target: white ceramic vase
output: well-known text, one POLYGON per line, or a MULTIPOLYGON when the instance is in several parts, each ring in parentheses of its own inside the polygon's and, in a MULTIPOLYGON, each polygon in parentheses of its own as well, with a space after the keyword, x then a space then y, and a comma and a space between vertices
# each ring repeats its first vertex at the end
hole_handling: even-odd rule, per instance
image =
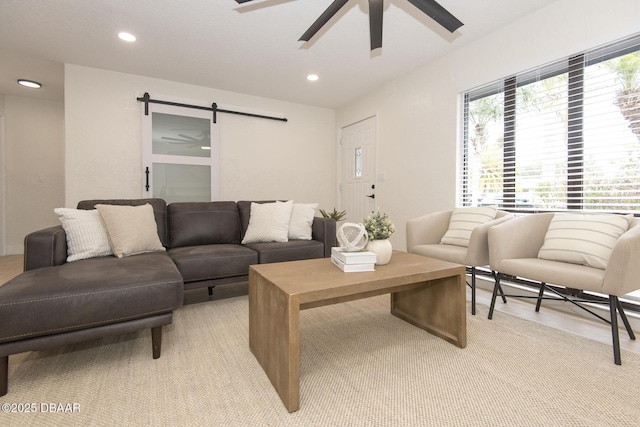
POLYGON ((392 253, 392 245, 388 239, 384 239, 380 240, 370 240, 366 246, 366 250, 376 253, 376 265, 384 265, 389 263, 392 253))

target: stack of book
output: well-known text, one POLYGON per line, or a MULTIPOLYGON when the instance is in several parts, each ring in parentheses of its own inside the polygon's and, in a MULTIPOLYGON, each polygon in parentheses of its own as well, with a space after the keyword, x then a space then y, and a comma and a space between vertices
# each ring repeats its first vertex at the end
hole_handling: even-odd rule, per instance
POLYGON ((361 251, 351 252, 342 250, 340 247, 332 247, 331 262, 344 272, 359 272, 374 271, 374 268, 376 260, 376 254, 370 251, 361 251))

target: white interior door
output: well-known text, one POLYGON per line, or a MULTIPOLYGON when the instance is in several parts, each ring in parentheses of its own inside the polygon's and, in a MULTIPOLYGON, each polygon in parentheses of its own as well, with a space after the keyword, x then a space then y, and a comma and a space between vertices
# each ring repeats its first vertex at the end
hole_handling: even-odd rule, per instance
POLYGON ((341 130, 342 162, 341 209, 347 211, 346 221, 358 223, 376 210, 376 191, 375 186, 376 166, 376 118, 372 117, 342 128, 341 130))
POLYGON ((213 122, 213 113, 209 111, 159 104, 149 104, 149 115, 143 115, 142 123, 143 197, 155 197, 164 199, 168 203, 190 201, 191 202, 219 200, 219 147, 217 126, 213 122))

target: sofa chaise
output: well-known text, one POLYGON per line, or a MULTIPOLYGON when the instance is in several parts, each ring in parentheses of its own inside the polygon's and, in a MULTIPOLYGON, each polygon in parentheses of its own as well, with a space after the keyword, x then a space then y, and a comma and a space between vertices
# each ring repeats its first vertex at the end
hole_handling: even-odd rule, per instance
POLYGON ((155 250, 126 256, 100 256, 68 262, 67 235, 62 225, 34 232, 26 236, 24 250, 24 272, 0 287, 0 397, 8 392, 8 355, 63 345, 148 328, 152 330, 153 359, 160 357, 162 326, 172 323, 172 312, 183 304, 183 290, 206 287, 211 291, 215 285, 247 281, 249 265, 256 264, 328 257, 336 238, 335 220, 313 217, 308 238, 272 242, 247 240, 253 202, 266 207, 268 202, 232 201, 167 203, 161 199, 132 199, 128 200, 89 200, 78 203, 78 210, 91 210, 105 206, 145 207, 152 217, 154 235, 159 241, 155 250))

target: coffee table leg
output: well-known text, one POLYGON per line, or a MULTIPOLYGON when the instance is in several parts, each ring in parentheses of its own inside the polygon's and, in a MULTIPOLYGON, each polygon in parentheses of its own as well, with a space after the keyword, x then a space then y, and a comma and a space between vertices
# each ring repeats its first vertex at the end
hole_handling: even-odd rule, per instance
POLYGON ((462 348, 466 347, 466 292, 464 274, 426 282, 412 289, 391 294, 391 310, 392 314, 457 346, 462 348))
POLYGON ((252 352, 262 367, 289 412, 293 412, 299 409, 299 372, 300 368, 299 305, 266 279, 250 269, 249 282, 249 344, 252 352))

